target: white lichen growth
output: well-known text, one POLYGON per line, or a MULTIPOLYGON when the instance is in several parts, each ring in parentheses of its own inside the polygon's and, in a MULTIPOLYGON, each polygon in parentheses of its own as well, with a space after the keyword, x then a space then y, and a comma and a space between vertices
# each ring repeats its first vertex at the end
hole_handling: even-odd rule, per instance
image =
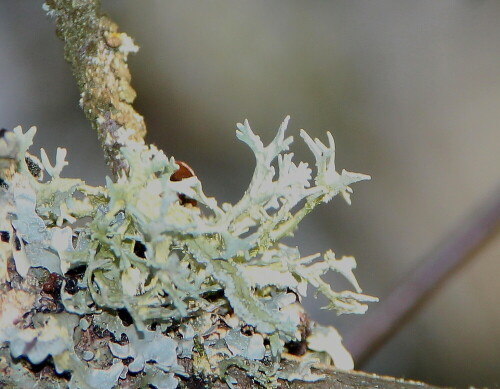
MULTIPOLYGON (((353 272, 357 264, 353 257, 336 258, 332 251, 302 257, 297 248, 286 246, 279 240, 291 235, 299 223, 313 208, 340 193, 350 203, 351 183, 369 179, 367 175, 335 170, 335 147, 332 136, 328 132, 329 147, 301 131, 301 135, 315 157, 315 177, 306 162, 295 164, 288 150, 294 138, 285 136, 288 116, 272 142, 266 147, 246 122, 238 125, 237 137, 251 148, 256 157, 256 168, 248 188, 236 204, 217 204, 216 200, 205 195, 200 181, 194 176, 178 181, 170 180, 179 165, 154 146, 131 142, 120 150, 130 169, 113 181, 107 177, 105 187, 90 187, 80 180, 61 178, 67 151, 58 148, 54 166, 42 148, 40 165, 49 175, 47 182, 30 172, 25 156, 34 134, 34 129, 24 134, 18 129, 9 134, 9 142, 16 145, 3 156, 17 163, 16 171, 0 192, 2 232, 9 236, 8 246, 2 242, 0 275, 5 282, 9 276, 5 265, 11 254, 20 277, 27 278, 32 268, 44 268, 62 280, 58 297, 65 311, 64 315, 52 313, 38 314, 43 323, 34 329, 11 324, 0 340, 9 346, 13 357, 24 357, 37 364, 51 356, 57 371, 71 373, 69 387, 90 387, 105 374, 104 387, 111 387, 129 378, 128 372, 158 387, 175 388, 178 384, 174 375, 184 374, 176 359, 194 357, 194 367, 205 374, 215 374, 231 382, 224 372, 232 365, 245 369, 260 384, 273 386, 278 377, 313 381, 322 378, 310 372, 311 360, 305 357, 299 374, 285 376, 277 374, 277 363, 288 342, 308 342, 311 350, 328 355, 339 368, 352 369, 352 360, 341 344, 341 338, 333 328, 314 327, 309 340, 301 338, 304 315, 296 296, 305 296, 309 284, 328 299, 327 308, 340 313, 365 313, 367 303, 378 299, 362 294, 353 272), (355 291, 335 291, 321 278, 330 270, 341 273, 353 286, 355 291), (95 342, 82 343, 82 338, 97 327, 113 334, 105 353, 95 342), (126 311, 134 325, 125 327, 117 315, 126 311), (179 195, 196 201, 198 206, 180 204, 179 195), (91 220, 77 228, 72 225, 86 218, 91 220), (122 359, 132 359, 128 366, 123 365, 122 359), (67 276, 72 272, 80 272, 77 278, 67 276)), ((22 369, 15 374, 28 374, 22 369)))

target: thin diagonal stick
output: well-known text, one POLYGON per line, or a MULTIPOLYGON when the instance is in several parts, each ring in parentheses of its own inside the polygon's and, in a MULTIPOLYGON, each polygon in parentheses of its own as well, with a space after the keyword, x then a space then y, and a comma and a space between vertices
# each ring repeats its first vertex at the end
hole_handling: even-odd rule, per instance
POLYGON ((346 336, 344 342, 346 347, 352 354, 354 359, 359 367, 385 343, 401 329, 405 323, 418 309, 426 297, 438 287, 443 287, 443 281, 496 231, 500 221, 500 190, 496 190, 488 201, 483 202, 483 206, 465 220, 458 229, 427 255, 423 259, 414 271, 410 272, 386 298, 382 298, 380 304, 368 318, 361 325, 346 336))

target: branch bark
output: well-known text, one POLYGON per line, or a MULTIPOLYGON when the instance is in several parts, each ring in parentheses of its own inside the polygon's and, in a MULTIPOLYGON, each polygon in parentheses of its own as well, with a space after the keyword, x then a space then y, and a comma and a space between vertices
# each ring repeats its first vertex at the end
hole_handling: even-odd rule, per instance
MULTIPOLYGON (((387 376, 380 376, 357 371, 342 371, 330 366, 318 366, 318 369, 312 369, 315 374, 325 374, 325 379, 315 382, 291 381, 279 380, 280 385, 280 389, 360 389, 373 388, 396 389, 437 389, 442 388, 415 381, 405 380, 387 376)), ((233 368, 228 371, 238 382, 237 389, 256 389, 255 383, 242 371, 236 368, 233 368)), ((296 371, 297 365, 290 361, 285 360, 281 362, 282 370, 291 372, 296 371)), ((190 388, 199 388, 192 383, 185 381, 181 383, 181 387, 190 388)), ((217 389, 226 389, 229 387, 225 383, 217 382, 213 387, 217 389)))
POLYGON ((108 18, 100 14, 98 0, 47 0, 44 6, 50 16, 55 17, 57 34, 64 42, 64 57, 71 65, 81 95, 80 104, 86 116, 96 131, 104 152, 106 162, 115 176, 122 170, 127 170, 127 164, 120 153, 120 148, 130 142, 144 143, 143 139, 146 133, 144 118, 131 107, 137 94, 130 84, 131 77, 127 63, 128 53, 138 49, 126 34, 118 32, 118 26, 108 18))

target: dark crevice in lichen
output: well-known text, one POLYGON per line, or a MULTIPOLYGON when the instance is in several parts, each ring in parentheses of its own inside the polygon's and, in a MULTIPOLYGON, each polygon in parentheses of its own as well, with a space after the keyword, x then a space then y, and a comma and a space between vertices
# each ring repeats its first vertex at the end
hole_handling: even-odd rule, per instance
POLYGON ((7 231, 0 231, 0 240, 3 242, 9 242, 10 238, 10 233, 7 231))
POLYGON ((26 155, 25 160, 29 171, 33 177, 37 178, 41 177, 42 169, 33 159, 26 155))
POLYGON ((118 316, 124 325, 127 327, 133 324, 135 322, 134 321, 130 313, 125 309, 118 309, 117 312, 118 316))

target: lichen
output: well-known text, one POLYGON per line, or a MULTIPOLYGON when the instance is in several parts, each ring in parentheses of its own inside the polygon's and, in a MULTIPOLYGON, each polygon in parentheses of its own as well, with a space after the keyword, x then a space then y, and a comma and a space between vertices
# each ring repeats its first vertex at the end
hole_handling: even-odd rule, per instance
MULTIPOLYGON (((278 379, 313 381, 323 378, 310 370, 315 361, 332 362, 339 368, 352 369, 352 361, 335 329, 310 324, 298 301, 310 285, 328 299, 326 308, 339 313, 363 313, 376 298, 362 294, 353 272, 357 264, 353 257, 336 258, 334 252, 302 256, 297 248, 285 245, 281 239, 291 235, 299 223, 313 208, 339 194, 350 202, 351 184, 370 178, 365 175, 335 170, 333 137, 328 133, 329 147, 301 131, 301 135, 315 157, 315 175, 306 162, 295 164, 289 151, 293 138, 284 136, 289 120, 287 116, 272 143, 265 146, 246 121, 238 126, 237 137, 251 148, 256 157, 256 167, 248 188, 237 203, 218 205, 215 199, 204 194, 201 183, 195 175, 178 181, 170 179, 180 165, 154 146, 131 142, 119 150, 130 169, 115 179, 107 178, 105 187, 92 187, 77 179, 62 178, 61 174, 66 164, 66 150, 58 148, 54 166, 43 149, 39 159, 27 153, 36 129, 23 134, 19 127, 8 134, 10 147, 3 146, 0 157, 11 162, 2 169, 12 172, 2 176, 8 187, 0 191, 2 240, 1 245, 0 298, 11 302, 0 307, 0 340, 14 358, 26 359, 30 364, 49 364, 59 375, 52 387, 86 388, 152 384, 158 388, 175 388, 186 373, 180 360, 192 360, 191 370, 202 378, 218 377, 231 386, 233 381, 227 371, 232 365, 242 369, 262 386, 275 387, 278 379), (293 342, 305 345, 299 370, 293 374, 278 371, 280 358, 293 342), (336 291, 322 278, 330 270, 344 275, 356 291, 336 291), (26 157, 47 175, 31 173, 26 157), (43 269, 43 275, 33 275, 33 268, 43 269), (194 200, 184 204, 181 198, 194 200)), ((27 379, 31 372, 24 364, 14 373, 27 379)))

